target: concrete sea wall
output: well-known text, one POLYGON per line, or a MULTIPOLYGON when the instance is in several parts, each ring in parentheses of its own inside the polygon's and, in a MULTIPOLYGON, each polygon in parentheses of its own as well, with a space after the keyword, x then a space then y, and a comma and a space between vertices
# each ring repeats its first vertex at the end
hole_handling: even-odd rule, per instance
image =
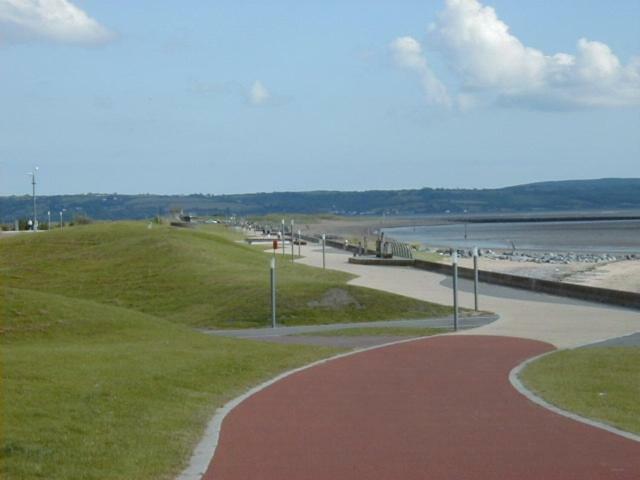
MULTIPOLYGON (((483 270, 479 270, 479 280, 482 282, 565 297, 636 309, 640 310, 640 294, 631 292, 545 280, 483 270)), ((453 267, 449 264, 420 260, 398 259, 380 259, 373 257, 350 257, 349 262, 357 264, 391 266, 410 266, 414 268, 436 272, 452 276, 453 267)), ((326 239, 326 245, 334 248, 345 249, 352 252, 356 251, 357 246, 347 245, 336 239, 326 239)), ((472 268, 458 267, 458 273, 461 278, 474 279, 474 272, 472 268)), ((306 241, 319 242, 318 237, 304 237, 306 241)), ((368 254, 376 253, 369 249, 368 254)))

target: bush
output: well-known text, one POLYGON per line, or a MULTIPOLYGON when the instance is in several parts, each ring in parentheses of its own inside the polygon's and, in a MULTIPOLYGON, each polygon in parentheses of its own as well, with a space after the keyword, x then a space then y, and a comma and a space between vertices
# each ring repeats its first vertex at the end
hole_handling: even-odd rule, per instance
POLYGON ((87 225, 93 223, 92 219, 85 214, 76 214, 74 217, 73 224, 76 225, 87 225))

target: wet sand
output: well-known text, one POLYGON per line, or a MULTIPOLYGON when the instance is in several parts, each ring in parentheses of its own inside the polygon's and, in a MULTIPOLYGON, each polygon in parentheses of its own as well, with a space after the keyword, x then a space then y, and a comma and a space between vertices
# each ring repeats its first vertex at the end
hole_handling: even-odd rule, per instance
MULTIPOLYGON (((542 264, 530 262, 519 262, 485 258, 481 258, 481 269, 548 280, 558 281, 626 291, 640 292, 640 260, 624 260, 599 264, 576 262, 565 264, 542 264)), ((371 217, 361 218, 349 218, 326 220, 313 224, 305 225, 305 232, 309 234, 318 234, 324 232, 353 240, 369 234, 369 246, 373 245, 376 230, 380 228, 409 227, 413 230, 413 225, 438 225, 443 223, 442 218, 427 217, 423 218, 407 217, 371 217)), ((460 265, 468 267, 472 266, 472 260, 463 258, 460 265)), ((605 229, 598 227, 596 235, 604 235, 605 229)), ((448 257, 443 257, 442 262, 450 262, 448 257)), ((624 242, 629 243, 628 230, 624 242)), ((556 231, 555 235, 562 236, 561 231, 556 231)), ((577 232, 585 231, 578 226, 577 232)), ((638 240, 640 250, 640 236, 638 240)), ((463 228, 461 224, 457 227, 463 228)))
POLYGON ((600 220, 596 221, 515 222, 511 223, 496 222, 486 223, 475 223, 397 228, 385 229, 385 234, 399 241, 410 243, 417 243, 434 247, 472 248, 476 246, 485 249, 515 249, 522 252, 548 252, 606 254, 640 254, 640 220, 600 220))

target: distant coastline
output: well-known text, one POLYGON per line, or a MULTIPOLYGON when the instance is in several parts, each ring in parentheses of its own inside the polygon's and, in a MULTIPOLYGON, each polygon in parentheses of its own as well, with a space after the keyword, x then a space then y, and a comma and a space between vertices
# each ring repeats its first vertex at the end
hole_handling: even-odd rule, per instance
MULTIPOLYGON (((38 216, 43 217, 48 212, 66 211, 68 215, 84 215, 97 220, 145 219, 178 211, 194 216, 242 217, 272 214, 295 216, 340 216, 352 218, 399 217, 444 217, 448 220, 464 217, 468 219, 494 217, 518 219, 524 217, 547 217, 554 212, 558 218, 567 216, 563 212, 572 212, 569 216, 582 217, 590 211, 594 217, 640 215, 640 178, 575 180, 536 183, 500 188, 469 189, 447 188, 428 188, 397 190, 270 192, 239 194, 196 194, 180 195, 97 193, 38 196, 38 216)), ((0 220, 7 223, 33 215, 33 204, 31 195, 0 196, 0 220)))

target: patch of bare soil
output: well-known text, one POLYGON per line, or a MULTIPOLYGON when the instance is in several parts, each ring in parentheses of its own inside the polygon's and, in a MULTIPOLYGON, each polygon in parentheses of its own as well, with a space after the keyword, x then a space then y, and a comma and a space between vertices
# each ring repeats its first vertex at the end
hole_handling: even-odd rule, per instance
POLYGON ((341 309, 345 307, 352 306, 359 309, 364 307, 359 302, 344 289, 336 288, 331 288, 318 300, 314 300, 307 303, 310 308, 341 309))

